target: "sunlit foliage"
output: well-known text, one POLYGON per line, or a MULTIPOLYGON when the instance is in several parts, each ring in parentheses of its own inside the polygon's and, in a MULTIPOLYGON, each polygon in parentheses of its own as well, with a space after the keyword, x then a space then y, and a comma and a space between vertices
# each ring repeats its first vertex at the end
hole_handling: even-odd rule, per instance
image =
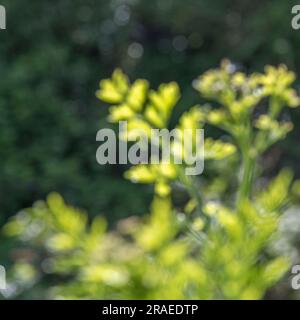
MULTIPOLYGON (((253 74, 249 76, 236 70, 234 65, 225 59, 219 69, 209 71, 195 81, 194 86, 204 98, 209 99, 212 105, 194 106, 180 117, 177 127, 181 130, 188 128, 203 128, 207 125, 213 125, 224 131, 225 140, 206 137, 205 142, 206 160, 215 163, 215 179, 208 180, 201 177, 188 177, 184 173, 185 164, 135 165, 124 175, 134 182, 154 184, 155 195, 150 214, 141 220, 133 217, 120 221, 113 230, 108 229, 105 220, 99 216, 89 222, 86 213, 66 205, 58 194, 51 194, 45 202, 38 202, 31 208, 18 213, 4 228, 4 234, 17 238, 26 248, 39 249, 40 254, 30 262, 23 258, 17 259, 10 273, 11 280, 15 285, 15 295, 23 291, 26 286, 37 285, 46 274, 57 277, 45 292, 47 297, 64 298, 165 299, 262 299, 269 288, 278 282, 290 267, 290 257, 268 250, 278 237, 278 228, 282 214, 292 203, 292 190, 296 190, 299 182, 294 183, 292 171, 284 169, 273 179, 267 183, 262 181, 258 164, 260 157, 275 143, 285 137, 292 127, 290 122, 280 120, 284 107, 297 107, 300 101, 292 86, 295 76, 283 66, 266 68, 264 73, 253 74), (172 205, 172 192, 178 185, 189 193, 189 200, 182 210, 172 205), (228 178, 225 169, 233 165, 236 173, 228 178), (229 190, 231 194, 225 201, 223 194, 229 190)), ((177 83, 162 84, 157 91, 149 89, 148 81, 138 80, 132 84, 120 70, 116 70, 110 79, 102 80, 96 97, 111 104, 108 120, 115 123, 127 119, 129 131, 137 128, 147 134, 151 128, 167 128, 173 110, 180 97, 177 83)))

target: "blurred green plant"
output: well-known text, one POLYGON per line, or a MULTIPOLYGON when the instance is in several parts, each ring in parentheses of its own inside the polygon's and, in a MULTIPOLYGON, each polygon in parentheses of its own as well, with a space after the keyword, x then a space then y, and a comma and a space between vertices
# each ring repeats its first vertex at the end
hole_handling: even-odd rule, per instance
MULTIPOLYGON (((105 220, 99 216, 89 222, 86 214, 65 204, 58 194, 51 194, 46 202, 38 202, 33 208, 22 211, 9 221, 4 228, 4 234, 17 238, 33 252, 40 252, 31 262, 20 256, 9 272, 17 295, 27 286, 37 285, 46 274, 57 276, 45 291, 47 297, 63 298, 168 299, 262 299, 267 290, 279 281, 289 268, 291 261, 288 255, 280 254, 269 249, 278 237, 278 228, 282 214, 292 205, 299 182, 293 182, 293 173, 285 168, 273 179, 267 183, 263 179, 258 163, 263 153, 278 141, 283 139, 292 128, 292 123, 279 120, 284 107, 297 107, 300 102, 295 90, 291 86, 296 77, 284 66, 266 67, 264 73, 255 73, 248 76, 240 72, 228 61, 224 60, 219 69, 209 71, 197 79, 194 85, 203 97, 213 101, 214 105, 195 106, 182 115, 176 128, 180 130, 203 128, 205 124, 217 126, 223 131, 223 139, 214 140, 207 136, 205 143, 206 160, 225 163, 235 166, 236 174, 231 176, 229 183, 223 168, 216 166, 215 174, 220 181, 225 180, 225 187, 217 187, 215 179, 202 184, 201 177, 186 176, 183 170, 191 164, 146 164, 133 166, 125 175, 130 180, 154 185, 155 195, 150 216, 143 221, 133 217, 119 222, 115 230, 107 230, 105 220), (183 210, 174 209, 172 203, 172 193, 179 187, 187 190, 190 198, 183 210), (232 185, 237 187, 225 201, 222 195, 232 185)), ((157 91, 150 89, 146 80, 138 80, 132 84, 120 70, 116 70, 110 79, 102 80, 96 96, 111 104, 109 120, 114 123, 124 120, 128 121, 128 133, 120 138, 127 140, 136 127, 148 135, 151 128, 167 128, 173 109, 180 97, 179 88, 176 83, 162 84, 157 91)), ((182 134, 171 146, 175 152, 182 143, 182 134)))

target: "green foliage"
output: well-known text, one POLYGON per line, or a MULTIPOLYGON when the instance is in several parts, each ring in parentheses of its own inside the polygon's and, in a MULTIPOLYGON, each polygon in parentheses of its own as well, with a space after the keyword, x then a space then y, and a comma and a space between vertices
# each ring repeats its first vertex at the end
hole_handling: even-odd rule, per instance
MULTIPOLYGON (((51 194, 45 202, 37 202, 33 208, 22 211, 3 227, 7 236, 17 237, 25 247, 37 248, 42 252, 30 263, 23 258, 18 259, 10 272, 11 280, 20 291, 30 285, 38 285, 45 272, 55 277, 45 292, 45 297, 64 298, 164 299, 262 299, 269 288, 276 284, 290 267, 290 257, 270 250, 270 246, 277 240, 281 216, 292 203, 291 189, 296 190, 291 171, 285 169, 266 185, 262 185, 258 168, 258 160, 269 147, 284 137, 292 127, 290 123, 278 121, 284 107, 296 107, 300 100, 291 86, 295 76, 283 66, 266 68, 265 73, 248 75, 235 71, 231 63, 225 60, 219 69, 208 71, 196 81, 195 86, 202 96, 218 103, 216 107, 198 105, 183 113, 176 128, 180 131, 177 143, 182 144, 182 130, 202 128, 213 123, 227 134, 226 142, 206 137, 205 146, 208 163, 216 163, 215 170, 216 179, 225 180, 225 187, 216 187, 216 180, 203 182, 203 177, 191 178, 183 173, 188 164, 144 164, 134 166, 124 175, 132 181, 154 185, 155 194, 150 215, 141 220, 133 217, 120 221, 114 230, 107 229, 105 220, 99 216, 90 222, 85 213, 67 205, 58 194, 51 194), (172 204, 172 195, 178 185, 189 193, 189 199, 183 212, 172 204), (223 169, 216 164, 234 165, 237 173, 230 177, 236 187, 230 198, 224 201, 223 194, 230 185, 223 169), (265 112, 259 111, 259 118, 253 113, 267 101, 269 105, 265 112), (209 190, 222 190, 212 194, 209 190)), ((108 119, 115 123, 124 120, 128 120, 128 133, 121 138, 127 140, 137 128, 148 136, 150 128, 163 128, 168 125, 171 114, 179 98, 179 85, 172 83, 160 85, 158 91, 150 90, 146 80, 138 80, 132 84, 121 71, 117 69, 111 79, 102 80, 96 96, 111 104, 108 119)), ((178 148, 174 142, 171 148, 178 148)))
MULTIPOLYGON (((111 79, 102 80, 100 83, 100 89, 96 92, 97 97, 109 103, 115 103, 110 109, 109 121, 115 122, 127 120, 127 131, 122 139, 129 140, 135 137, 138 129, 139 134, 151 138, 152 142, 160 140, 158 131, 154 137, 151 134, 151 129, 159 129, 168 127, 169 121, 172 111, 180 97, 178 85, 174 82, 160 85, 157 91, 151 90, 148 93, 148 86, 146 80, 138 80, 130 86, 128 79, 120 70, 116 70, 113 74, 111 79), (136 99, 132 99, 132 92, 134 92, 136 99)), ((139 181, 145 183, 155 183, 155 191, 161 196, 169 194, 168 181, 174 180, 180 175, 179 170, 174 162, 173 164, 159 164, 139 165, 130 169, 125 176, 135 182, 139 181)), ((171 154, 183 158, 185 151, 182 147, 184 140, 184 130, 188 129, 192 130, 192 134, 195 135, 195 129, 202 128, 205 119, 205 115, 199 106, 195 106, 182 115, 176 128, 179 130, 176 135, 176 139, 171 144, 170 148, 171 154)), ((221 140, 215 141, 210 138, 204 142, 207 158, 212 159, 222 159, 230 155, 235 152, 235 148, 233 144, 221 142, 221 140)), ((194 144, 196 139, 192 139, 194 144)), ((162 141, 160 147, 163 147, 162 141)))

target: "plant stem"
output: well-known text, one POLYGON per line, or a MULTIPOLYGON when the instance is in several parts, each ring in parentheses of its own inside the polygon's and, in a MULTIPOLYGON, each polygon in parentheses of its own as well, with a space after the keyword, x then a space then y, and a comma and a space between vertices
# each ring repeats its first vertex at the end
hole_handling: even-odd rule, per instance
POLYGON ((245 134, 241 137, 239 137, 238 142, 241 151, 242 157, 242 179, 240 184, 239 189, 237 200, 237 204, 238 206, 245 200, 250 198, 252 189, 253 180, 256 158, 256 153, 253 148, 254 138, 254 134, 253 129, 251 125, 250 118, 247 118, 245 122, 245 128, 244 130, 245 134))
POLYGON ((197 202, 197 211, 202 212, 201 207, 202 209, 202 198, 199 191, 197 185, 196 187, 195 183, 191 177, 186 175, 183 171, 183 169, 179 169, 179 177, 181 182, 186 188, 190 196, 196 200, 197 202))
POLYGON ((255 158, 250 154, 250 150, 248 150, 242 152, 243 164, 243 173, 242 180, 238 197, 238 204, 240 204, 243 200, 248 199, 250 198, 252 187, 253 178, 255 166, 255 158))

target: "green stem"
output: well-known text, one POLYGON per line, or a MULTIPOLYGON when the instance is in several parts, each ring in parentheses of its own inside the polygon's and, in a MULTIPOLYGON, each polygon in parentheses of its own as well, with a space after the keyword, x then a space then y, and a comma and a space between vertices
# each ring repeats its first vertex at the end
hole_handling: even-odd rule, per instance
POLYGON ((276 97, 271 97, 270 102, 270 107, 269 114, 271 118, 272 119, 276 119, 280 113, 281 111, 283 106, 279 99, 276 97))
POLYGON ((181 182, 186 188, 190 196, 196 200, 197 202, 197 211, 201 212, 202 204, 202 198, 198 189, 191 177, 186 175, 183 170, 185 169, 180 168, 179 171, 179 177, 181 182))
POLYGON ((255 158, 250 154, 249 149, 246 153, 246 151, 242 152, 243 164, 243 173, 242 180, 238 197, 238 204, 240 204, 243 200, 248 199, 249 199, 251 194, 252 188, 253 178, 255 167, 255 158))
POLYGON ((255 167, 256 156, 256 152, 254 152, 254 148, 253 143, 254 139, 254 134, 249 117, 245 122, 245 128, 244 130, 245 134, 238 138, 238 143, 241 151, 242 157, 242 178, 238 193, 237 204, 238 206, 245 200, 250 198, 252 189, 253 179, 255 167))
MULTIPOLYGON (((239 193, 238 196, 238 205, 245 199, 249 199, 251 195, 253 181, 253 177, 255 168, 255 163, 256 157, 252 153, 252 141, 253 133, 251 127, 250 122, 247 122, 246 127, 248 132, 240 145, 242 151, 243 171, 243 175, 239 193)), ((272 97, 270 102, 270 106, 269 115, 271 119, 276 119, 280 113, 282 109, 282 105, 280 101, 277 97, 272 97)), ((268 141, 268 135, 264 132, 259 132, 256 137, 256 147, 258 152, 263 152, 268 146, 265 141, 268 141)))

